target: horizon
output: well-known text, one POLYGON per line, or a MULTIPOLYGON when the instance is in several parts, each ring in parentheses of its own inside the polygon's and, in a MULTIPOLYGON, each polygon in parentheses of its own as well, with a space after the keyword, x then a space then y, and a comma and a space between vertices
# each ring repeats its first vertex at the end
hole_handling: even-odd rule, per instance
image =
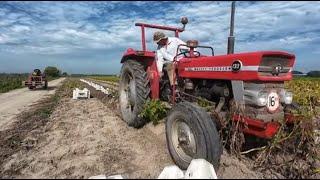
MULTIPOLYGON (((0 73, 28 73, 36 68, 43 69, 47 66, 55 66, 63 72, 70 74, 118 74, 121 66, 120 60, 127 48, 141 49, 141 36, 140 28, 133 26, 137 22, 174 26, 182 26, 179 22, 181 16, 187 16, 189 20, 185 31, 180 36, 182 40, 197 39, 200 44, 213 46, 217 55, 226 54, 227 38, 229 33, 230 9, 231 2, 210 2, 206 1, 182 2, 153 2, 149 1, 125 2, 26 2, 0 2, 0 73)), ((235 20, 235 53, 264 50, 274 50, 285 51, 296 55, 296 61, 293 70, 305 73, 320 70, 320 65, 317 59, 320 53, 319 42, 320 25, 318 21, 320 17, 320 2, 272 2, 268 1, 254 2, 238 1, 236 5, 235 20)), ((152 34, 154 30, 148 29, 146 33, 147 47, 151 50, 155 50, 156 46, 152 42, 152 34)))

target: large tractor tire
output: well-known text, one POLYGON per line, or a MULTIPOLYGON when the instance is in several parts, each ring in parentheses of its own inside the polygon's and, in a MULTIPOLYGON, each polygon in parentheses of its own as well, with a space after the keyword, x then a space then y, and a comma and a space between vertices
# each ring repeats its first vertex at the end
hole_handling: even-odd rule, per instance
POLYGON ((145 72, 144 66, 140 63, 134 60, 128 60, 123 64, 120 75, 119 90, 119 99, 121 111, 122 118, 128 125, 137 128, 139 128, 146 124, 146 120, 138 116, 143 109, 144 104, 149 98, 150 90, 150 86, 146 71, 145 72))
POLYGON ((189 165, 192 159, 205 159, 213 165, 218 170, 221 155, 222 153, 222 145, 220 139, 219 134, 213 121, 207 112, 203 109, 198 106, 188 102, 182 102, 174 106, 170 112, 167 118, 166 125, 166 131, 167 145, 170 153, 173 160, 181 169, 185 170, 189 165))

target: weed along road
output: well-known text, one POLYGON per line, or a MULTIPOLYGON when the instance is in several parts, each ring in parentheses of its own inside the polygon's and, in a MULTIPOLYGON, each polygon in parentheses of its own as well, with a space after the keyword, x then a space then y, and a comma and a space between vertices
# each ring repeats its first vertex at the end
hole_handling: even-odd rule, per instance
POLYGON ((26 110, 31 107, 32 107, 32 104, 43 98, 48 95, 54 94, 55 91, 57 87, 61 85, 61 82, 66 78, 59 78, 48 83, 48 88, 47 90, 39 89, 33 90, 29 90, 26 86, 26 88, 17 89, 6 93, 0 94, 0 131, 7 129, 10 125, 10 124, 14 122, 16 118, 16 115, 20 113, 21 111, 26 110))

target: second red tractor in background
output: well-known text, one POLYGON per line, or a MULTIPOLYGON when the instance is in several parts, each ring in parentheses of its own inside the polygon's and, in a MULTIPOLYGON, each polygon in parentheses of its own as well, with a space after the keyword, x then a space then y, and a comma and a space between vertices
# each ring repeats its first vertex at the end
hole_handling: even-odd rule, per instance
POLYGON ((48 81, 47 81, 45 73, 42 73, 41 70, 37 69, 33 69, 35 70, 29 75, 27 80, 25 81, 24 82, 24 86, 26 86, 30 89, 34 89, 39 86, 43 88, 43 89, 47 89, 48 85, 48 81))

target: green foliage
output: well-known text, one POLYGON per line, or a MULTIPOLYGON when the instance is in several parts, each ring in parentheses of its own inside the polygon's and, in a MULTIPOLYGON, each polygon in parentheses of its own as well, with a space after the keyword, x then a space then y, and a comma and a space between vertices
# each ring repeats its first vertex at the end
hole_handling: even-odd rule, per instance
POLYGON ((55 77, 59 77, 61 73, 61 72, 57 67, 49 66, 45 68, 44 73, 48 76, 55 77))
POLYGON ((152 121, 154 125, 158 124, 159 122, 159 120, 163 119, 166 115, 168 110, 164 104, 164 103, 158 100, 149 100, 145 103, 143 111, 140 113, 140 117, 141 117, 149 121, 152 121))
POLYGON ((29 74, 0 74, 0 93, 4 93, 14 89, 20 88, 24 87, 22 83, 22 81, 25 81, 27 79, 28 75, 29 74))
POLYGON ((207 99, 200 97, 198 97, 197 102, 197 103, 199 106, 204 108, 208 110, 208 111, 214 107, 216 105, 212 102, 207 100, 207 99))
POLYGON ((285 86, 293 92, 293 101, 299 104, 304 112, 303 114, 305 115, 312 116, 320 113, 319 111, 320 101, 320 78, 300 77, 301 78, 296 78, 292 81, 286 82, 285 86))

